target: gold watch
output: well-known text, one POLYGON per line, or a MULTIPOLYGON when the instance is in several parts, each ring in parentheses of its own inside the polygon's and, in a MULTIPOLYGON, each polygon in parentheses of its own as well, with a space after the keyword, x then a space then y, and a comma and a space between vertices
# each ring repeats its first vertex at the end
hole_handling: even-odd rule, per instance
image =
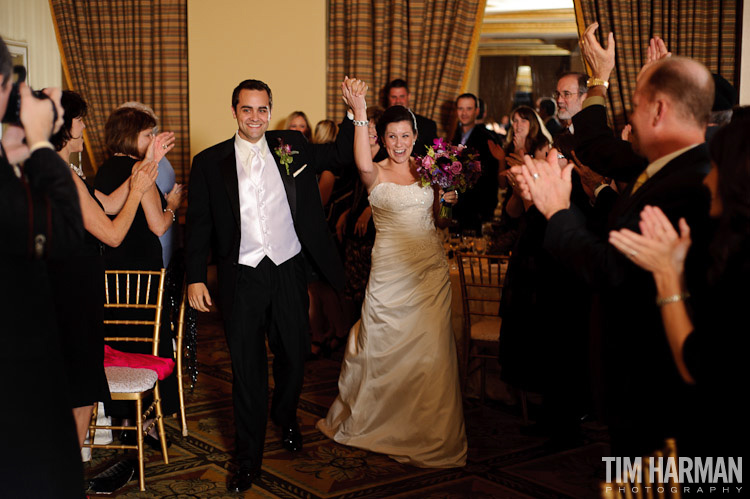
POLYGON ((589 88, 602 85, 606 88, 608 89, 609 85, 609 82, 596 77, 592 77, 587 80, 587 87, 589 88))

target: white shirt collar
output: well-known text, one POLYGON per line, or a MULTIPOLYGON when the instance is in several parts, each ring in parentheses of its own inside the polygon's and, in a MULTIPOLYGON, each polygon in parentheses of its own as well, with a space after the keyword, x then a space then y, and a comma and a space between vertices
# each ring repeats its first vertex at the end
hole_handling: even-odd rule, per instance
POLYGON ((259 141, 254 144, 240 137, 239 132, 235 132, 235 145, 242 154, 242 158, 247 157, 253 147, 260 151, 261 157, 265 157, 269 149, 265 136, 264 134, 259 141))

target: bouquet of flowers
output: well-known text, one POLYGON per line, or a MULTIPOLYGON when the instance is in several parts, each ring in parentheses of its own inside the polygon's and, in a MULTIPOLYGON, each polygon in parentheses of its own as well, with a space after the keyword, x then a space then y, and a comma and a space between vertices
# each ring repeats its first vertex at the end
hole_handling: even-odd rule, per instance
MULTIPOLYGON (((416 157, 417 172, 420 177, 423 186, 432 185, 437 185, 445 191, 457 190, 462 193, 475 185, 481 174, 481 165, 478 152, 461 144, 454 146, 440 138, 434 139, 433 146, 428 146, 425 156, 416 157)), ((443 202, 440 212, 440 217, 451 218, 453 209, 443 202)))

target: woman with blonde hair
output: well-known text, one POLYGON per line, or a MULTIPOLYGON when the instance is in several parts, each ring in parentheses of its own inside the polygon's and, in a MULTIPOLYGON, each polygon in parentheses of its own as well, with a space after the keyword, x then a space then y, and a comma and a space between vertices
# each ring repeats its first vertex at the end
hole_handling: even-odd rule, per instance
POLYGON ((301 111, 293 111, 288 117, 284 125, 284 129, 289 130, 295 130, 300 132, 310 142, 312 142, 312 130, 308 119, 305 113, 301 111))

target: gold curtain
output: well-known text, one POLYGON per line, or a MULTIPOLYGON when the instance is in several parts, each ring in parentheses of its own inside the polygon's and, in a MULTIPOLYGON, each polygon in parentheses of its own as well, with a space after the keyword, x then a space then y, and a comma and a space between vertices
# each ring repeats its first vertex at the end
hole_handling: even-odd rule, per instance
POLYGON ((140 101, 152 107, 159 118, 160 130, 175 132, 176 144, 168 157, 174 167, 178 183, 186 180, 189 163, 188 79, 187 38, 187 0, 138 0, 130 2, 114 2, 106 0, 50 0, 63 62, 64 74, 68 87, 82 94, 89 106, 85 139, 88 152, 95 167, 106 159, 106 148, 104 144, 104 125, 111 111, 126 101, 140 101))
POLYGON ((580 32, 593 22, 599 22, 599 39, 604 41, 610 31, 614 32, 616 47, 616 67, 610 82, 609 95, 611 116, 618 130, 626 124, 626 111, 630 110, 632 97, 638 72, 645 61, 649 39, 656 35, 664 39, 668 49, 675 55, 690 57, 703 63, 713 73, 719 74, 730 82, 734 82, 735 70, 737 20, 741 12, 737 10, 737 0, 575 0, 580 32))
POLYGON ((370 101, 383 99, 382 90, 392 79, 401 78, 407 81, 411 95, 410 104, 414 111, 437 121, 439 135, 445 136, 452 125, 451 120, 454 100, 461 91, 469 61, 476 49, 476 42, 484 11, 485 0, 445 0, 423 1, 393 0, 329 0, 328 68, 328 116, 333 119, 342 116, 345 110, 341 97, 340 83, 345 75, 361 78, 370 84, 370 101))

